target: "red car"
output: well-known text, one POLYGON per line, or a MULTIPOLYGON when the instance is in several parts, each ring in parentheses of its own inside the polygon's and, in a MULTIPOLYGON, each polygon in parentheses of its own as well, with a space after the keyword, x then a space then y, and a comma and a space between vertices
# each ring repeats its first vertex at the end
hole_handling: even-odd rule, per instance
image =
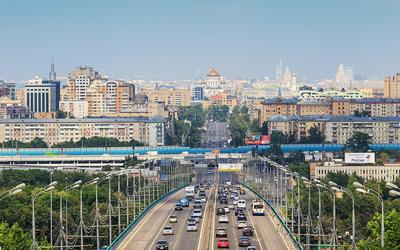
POLYGON ((217 245, 218 248, 228 248, 230 247, 230 243, 229 243, 228 239, 224 238, 222 238, 218 240, 217 245))

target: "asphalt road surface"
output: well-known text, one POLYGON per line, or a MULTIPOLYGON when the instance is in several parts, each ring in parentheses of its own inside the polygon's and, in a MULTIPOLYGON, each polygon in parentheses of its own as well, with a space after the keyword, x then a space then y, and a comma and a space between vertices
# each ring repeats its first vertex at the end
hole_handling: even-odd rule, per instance
POLYGON ((230 137, 230 133, 228 127, 228 123, 226 122, 220 122, 214 121, 216 122, 206 122, 206 131, 203 133, 202 138, 202 147, 211 148, 220 148, 225 147, 228 145, 228 141, 230 137))

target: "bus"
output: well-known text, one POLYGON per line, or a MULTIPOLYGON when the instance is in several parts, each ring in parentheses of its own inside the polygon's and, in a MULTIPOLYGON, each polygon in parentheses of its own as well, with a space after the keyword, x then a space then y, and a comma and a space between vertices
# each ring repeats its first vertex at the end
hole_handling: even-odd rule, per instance
POLYGON ((263 207, 265 207, 263 202, 259 200, 253 200, 252 205, 252 214, 255 215, 262 215, 262 217, 265 213, 265 208, 263 207))

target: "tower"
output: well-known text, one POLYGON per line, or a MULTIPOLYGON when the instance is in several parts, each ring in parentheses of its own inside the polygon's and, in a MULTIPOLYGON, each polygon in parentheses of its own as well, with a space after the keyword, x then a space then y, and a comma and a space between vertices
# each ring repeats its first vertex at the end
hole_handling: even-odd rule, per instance
POLYGON ((51 70, 49 74, 49 80, 52 81, 56 81, 56 75, 53 59, 53 58, 52 56, 51 70))
POLYGON ((276 64, 275 73, 275 80, 278 82, 282 82, 283 78, 282 67, 282 60, 280 60, 280 62, 277 66, 276 64))

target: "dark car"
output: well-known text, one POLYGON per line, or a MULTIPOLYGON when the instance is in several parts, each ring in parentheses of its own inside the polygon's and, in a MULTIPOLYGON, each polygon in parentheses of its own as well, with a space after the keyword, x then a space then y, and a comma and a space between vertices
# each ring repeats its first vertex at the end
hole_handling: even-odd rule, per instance
POLYGON ((246 247, 251 245, 251 241, 249 237, 240 237, 239 240, 239 247, 246 247))
POLYGON ((175 209, 176 210, 178 211, 183 210, 183 206, 179 204, 176 204, 175 209))
POLYGON ((193 206, 194 206, 195 209, 201 209, 202 207, 202 206, 201 202, 199 202, 195 201, 193 206))
POLYGON ((228 204, 228 200, 225 198, 221 198, 220 200, 220 204, 228 204))
POLYGON ((225 211, 224 208, 218 208, 217 211, 217 215, 225 215, 225 211))
POLYGON ((168 250, 169 244, 166 240, 159 240, 156 244, 156 250, 168 250))
POLYGON ((242 208, 237 208, 235 211, 235 215, 236 217, 239 213, 240 214, 244 213, 244 209, 242 208))
POLYGON ((254 229, 252 227, 248 226, 245 226, 247 227, 243 228, 242 234, 244 235, 242 236, 253 236, 254 234, 254 229))
POLYGON ((237 220, 240 221, 246 221, 247 219, 245 214, 243 213, 239 214, 238 213, 237 220))

